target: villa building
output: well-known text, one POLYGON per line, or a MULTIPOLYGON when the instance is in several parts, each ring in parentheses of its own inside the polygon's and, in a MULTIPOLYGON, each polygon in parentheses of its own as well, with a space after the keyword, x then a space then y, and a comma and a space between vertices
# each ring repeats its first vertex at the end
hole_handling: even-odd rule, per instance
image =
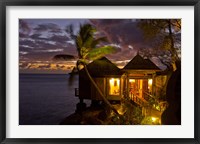
MULTIPOLYGON (((120 100, 122 96, 123 92, 123 74, 124 72, 122 71, 115 65, 110 61, 107 58, 103 57, 103 58, 96 60, 91 63, 87 65, 88 70, 90 74, 108 100, 120 100)), ((80 99, 81 99, 102 100, 100 95, 95 88, 91 83, 83 68, 79 74, 79 95, 78 95, 80 99)))
MULTIPOLYGON (((143 103, 148 102, 149 99, 154 98, 159 95, 160 90, 166 81, 165 76, 156 75, 162 70, 154 64, 151 60, 142 58, 138 53, 123 69, 120 69, 114 64, 106 58, 104 57, 100 59, 94 61, 87 65, 88 70, 92 77, 99 87, 108 100, 121 100, 124 96, 128 96, 134 101, 139 104, 143 103)), ((79 73, 79 87, 77 96, 81 99, 85 99, 101 101, 102 99, 100 95, 95 88, 91 83, 83 68, 79 73)))
MULTIPOLYGON (((163 91, 167 82, 167 75, 162 73, 164 72, 150 60, 142 58, 138 53, 127 65, 125 65, 123 69, 120 69, 114 64, 106 58, 104 57, 100 59, 94 61, 87 65, 87 68, 91 76, 94 80, 106 98, 110 101, 116 101, 120 102, 120 99, 127 98, 139 106, 142 110, 142 115, 146 117, 148 116, 152 117, 152 120, 161 123, 161 118, 162 112, 167 108, 168 103, 164 100, 159 101, 161 96, 166 94, 163 91)), ((89 79, 84 69, 79 72, 79 88, 76 89, 75 94, 79 98, 81 103, 85 99, 92 100, 93 104, 97 102, 103 101, 100 95, 89 79)))
POLYGON ((156 81, 156 72, 162 71, 151 61, 152 60, 142 58, 138 53, 122 70, 123 71, 127 74, 125 82, 126 88, 124 89, 132 98, 132 96, 136 96, 142 99, 144 99, 148 100, 149 96, 155 96, 156 94, 156 85, 155 87, 156 81))

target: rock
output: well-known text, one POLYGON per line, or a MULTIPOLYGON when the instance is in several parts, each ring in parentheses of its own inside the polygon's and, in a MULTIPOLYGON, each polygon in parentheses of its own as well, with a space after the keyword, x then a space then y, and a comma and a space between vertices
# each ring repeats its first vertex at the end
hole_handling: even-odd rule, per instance
MULTIPOLYGON (((98 118, 100 113, 105 110, 101 107, 88 107, 90 108, 85 108, 84 111, 79 111, 65 118, 60 124, 63 125, 102 125, 104 122, 100 119, 98 118)), ((82 102, 81 104, 83 104, 82 102)))
POLYGON ((71 115, 64 119, 60 124, 61 125, 79 125, 81 123, 82 119, 81 115, 77 113, 75 113, 71 115))
POLYGON ((76 112, 79 113, 80 113, 86 110, 86 104, 81 102, 77 104, 76 107, 76 112))
POLYGON ((179 64, 176 71, 174 72, 173 73, 169 80, 167 87, 166 96, 167 94, 167 101, 169 104, 168 108, 164 111, 161 117, 161 123, 164 125, 180 125, 181 123, 181 69, 180 64, 179 64))

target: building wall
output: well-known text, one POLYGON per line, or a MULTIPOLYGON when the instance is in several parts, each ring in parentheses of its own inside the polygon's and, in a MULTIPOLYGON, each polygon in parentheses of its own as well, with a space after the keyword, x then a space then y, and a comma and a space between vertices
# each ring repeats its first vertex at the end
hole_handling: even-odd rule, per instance
MULTIPOLYGON (((102 100, 102 98, 98 91, 97 90, 90 81, 87 77, 83 76, 80 75, 79 78, 79 97, 85 99, 98 100, 102 100)), ((120 80, 120 88, 119 95, 109 95, 109 82, 110 78, 94 78, 94 80, 100 89, 103 93, 105 97, 109 100, 120 100, 123 93, 123 86, 124 80, 122 78, 118 77, 120 80)), ((113 78, 115 78, 114 76, 113 78)))
MULTIPOLYGON (((130 90, 129 85, 129 79, 143 79, 143 82, 142 89, 148 91, 146 90, 148 86, 147 83, 149 82, 143 83, 149 79, 151 79, 153 80, 152 89, 152 93, 149 94, 152 94, 154 96, 159 96, 160 92, 160 90, 164 85, 166 82, 166 76, 160 76, 146 75, 142 74, 143 76, 143 77, 137 73, 135 77, 133 73, 131 73, 126 76, 118 77, 120 80, 120 91, 119 95, 109 95, 109 80, 112 78, 94 78, 94 79, 98 86, 101 90, 108 100, 120 100, 122 97, 124 92, 128 94, 129 94, 130 90)), ((94 86, 93 86, 88 78, 80 75, 79 80, 79 97, 84 99, 101 100, 102 100, 101 96, 100 95, 94 86)), ((113 76, 113 78, 118 78, 114 76, 113 76)))
MULTIPOLYGON (((106 96, 106 86, 105 88, 106 82, 106 78, 94 78, 94 80, 100 89, 102 93, 106 96)), ((102 98, 98 91, 97 90, 92 84, 91 86, 91 99, 94 100, 102 100, 102 98)))

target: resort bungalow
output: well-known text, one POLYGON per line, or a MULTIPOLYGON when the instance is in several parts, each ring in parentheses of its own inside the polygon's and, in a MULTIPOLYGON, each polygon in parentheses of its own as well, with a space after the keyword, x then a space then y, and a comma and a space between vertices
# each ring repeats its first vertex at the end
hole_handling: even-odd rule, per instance
MULTIPOLYGON (((163 86, 166 81, 167 80, 163 80, 163 76, 157 76, 157 73, 161 72, 160 68, 155 65, 151 60, 142 58, 138 53, 123 69, 120 69, 105 57, 94 61, 87 65, 88 70, 92 77, 99 87, 108 100, 112 101, 113 100, 121 100, 121 98, 125 96, 128 97, 135 102, 142 106, 146 103, 148 103, 150 99, 154 99, 159 96, 160 89, 161 88, 157 86, 163 86)), ((79 73, 79 87, 77 90, 76 95, 81 100, 87 99, 95 101, 101 101, 102 99, 100 95, 90 81, 83 68, 79 73)))
MULTIPOLYGON (((96 60, 87 65, 88 70, 92 77, 99 87, 108 100, 120 100, 122 96, 123 92, 123 76, 124 78, 123 72, 115 65, 110 61, 106 58, 104 56, 103 58, 96 60)), ((101 101, 102 99, 100 95, 90 81, 84 69, 82 69, 79 73, 79 92, 78 97, 81 99, 87 99, 101 101)))
MULTIPOLYGON (((142 58, 138 53, 123 69, 120 69, 105 57, 94 61, 87 65, 88 70, 94 80, 103 93, 109 101, 120 101, 124 96, 142 108, 142 115, 146 117, 146 116, 150 116, 154 119, 157 119, 161 124, 161 116, 167 105, 166 101, 159 101, 160 96, 165 94, 160 90, 162 90, 167 81, 166 82, 167 76, 162 74, 162 70, 154 64, 151 60, 142 58)), ((79 90, 78 88, 76 96, 78 96, 80 100, 80 104, 85 99, 92 100, 92 105, 96 102, 103 101, 100 95, 95 88, 91 83, 83 68, 79 73, 79 90)))
POLYGON ((129 97, 133 98, 136 96, 139 98, 147 100, 152 96, 152 97, 156 95, 156 73, 160 71, 161 71, 151 60, 142 58, 138 53, 123 69, 124 70, 121 70, 125 72, 127 76, 124 84, 126 85, 126 90, 125 90, 129 95, 129 97))

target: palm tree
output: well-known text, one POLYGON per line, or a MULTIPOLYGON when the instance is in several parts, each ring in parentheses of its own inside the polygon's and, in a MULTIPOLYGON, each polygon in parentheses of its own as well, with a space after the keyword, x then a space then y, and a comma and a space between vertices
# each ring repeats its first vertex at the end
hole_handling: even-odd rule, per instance
POLYGON ((70 34, 70 36, 74 41, 75 42, 78 54, 78 59, 76 65, 76 66, 79 72, 81 65, 83 69, 84 69, 89 79, 100 95, 105 104, 120 118, 121 116, 118 112, 110 103, 106 98, 94 80, 91 76, 88 70, 86 65, 90 62, 89 61, 98 59, 102 57, 107 54, 111 53, 115 51, 115 48, 111 46, 105 45, 101 45, 101 42, 107 42, 107 41, 106 37, 103 37, 95 38, 95 34, 96 30, 91 24, 82 24, 84 25, 80 25, 80 28, 77 34, 75 34, 74 29, 72 25, 70 25, 66 28, 66 32, 70 34))

